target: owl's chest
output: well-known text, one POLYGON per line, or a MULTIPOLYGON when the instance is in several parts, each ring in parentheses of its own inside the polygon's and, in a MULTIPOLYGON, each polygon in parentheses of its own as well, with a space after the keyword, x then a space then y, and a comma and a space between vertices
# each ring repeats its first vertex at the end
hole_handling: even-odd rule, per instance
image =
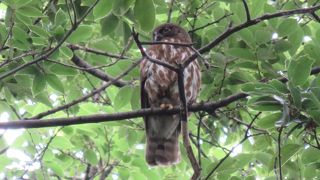
MULTIPOLYGON (((168 98, 172 100, 179 100, 179 95, 177 81, 177 76, 175 72, 164 67, 164 66, 153 63, 145 59, 143 63, 144 65, 144 70, 147 77, 145 87, 151 101, 156 100, 162 97, 168 98)), ((171 45, 159 45, 158 48, 150 48, 147 53, 150 57, 175 65, 182 63, 193 53, 186 47, 175 47, 171 45)), ((197 74, 198 66, 196 60, 186 68, 184 72, 185 86, 186 93, 190 92, 189 93, 190 97, 186 97, 188 101, 195 98, 193 96, 197 94, 195 88, 191 86, 199 79, 192 75, 197 74)))
MULTIPOLYGON (((149 56, 153 58, 170 64, 175 66, 185 61, 188 56, 191 55, 190 51, 185 48, 177 47, 176 47, 172 45, 159 45, 158 48, 153 48, 148 51, 149 56)), ((158 85, 161 88, 168 88, 173 83, 177 80, 177 76, 175 72, 161 65, 154 63, 150 61, 146 60, 146 66, 145 70, 149 81, 153 81, 153 85, 154 84, 158 85)))

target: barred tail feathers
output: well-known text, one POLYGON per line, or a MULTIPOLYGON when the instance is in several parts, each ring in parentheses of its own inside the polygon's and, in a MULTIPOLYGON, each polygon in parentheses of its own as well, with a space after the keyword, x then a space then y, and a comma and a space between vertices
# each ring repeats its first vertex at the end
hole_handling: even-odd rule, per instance
POLYGON ((179 135, 177 134, 172 135, 169 139, 150 137, 152 138, 147 138, 146 153, 146 159, 147 163, 151 166, 167 166, 179 163, 181 158, 180 156, 179 141, 178 142, 179 135))

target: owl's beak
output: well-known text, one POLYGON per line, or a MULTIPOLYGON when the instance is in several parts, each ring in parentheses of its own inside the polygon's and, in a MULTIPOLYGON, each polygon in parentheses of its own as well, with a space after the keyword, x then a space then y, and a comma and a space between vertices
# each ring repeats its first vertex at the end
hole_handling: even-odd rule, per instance
POLYGON ((154 33, 154 41, 158 41, 162 40, 163 36, 162 34, 158 33, 154 33))

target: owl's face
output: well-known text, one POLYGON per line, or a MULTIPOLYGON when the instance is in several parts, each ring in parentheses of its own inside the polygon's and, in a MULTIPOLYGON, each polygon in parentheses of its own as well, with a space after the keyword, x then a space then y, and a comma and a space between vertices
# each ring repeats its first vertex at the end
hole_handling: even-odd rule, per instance
POLYGON ((158 26, 153 32, 153 41, 157 42, 158 41, 162 41, 165 39, 172 38, 176 38, 180 40, 182 42, 188 43, 191 42, 190 36, 189 35, 184 29, 177 25, 169 23, 168 23, 158 26))

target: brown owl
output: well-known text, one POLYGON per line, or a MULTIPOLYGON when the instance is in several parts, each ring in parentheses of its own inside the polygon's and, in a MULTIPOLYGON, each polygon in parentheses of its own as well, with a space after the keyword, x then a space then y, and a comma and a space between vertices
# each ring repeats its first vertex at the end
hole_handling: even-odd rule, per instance
MULTIPOLYGON (((144 117, 146 132, 146 161, 151 166, 165 166, 175 164, 180 161, 179 136, 181 130, 180 119, 179 115, 167 115, 150 116, 144 117)), ((171 108, 180 104, 177 77, 176 73, 160 65, 153 63, 144 58, 140 66, 141 80, 141 102, 142 108, 158 107, 165 108, 171 108)), ((193 53, 192 49, 178 45, 158 44, 153 44, 145 51, 150 57, 175 65, 182 63, 193 53)), ((190 36, 184 29, 177 25, 169 23, 158 26, 153 32, 153 42, 160 42, 187 43, 192 43, 190 36)), ((184 79, 186 99, 188 104, 194 103, 198 94, 200 86, 200 69, 197 60, 195 60, 186 67, 184 71, 184 79)))

